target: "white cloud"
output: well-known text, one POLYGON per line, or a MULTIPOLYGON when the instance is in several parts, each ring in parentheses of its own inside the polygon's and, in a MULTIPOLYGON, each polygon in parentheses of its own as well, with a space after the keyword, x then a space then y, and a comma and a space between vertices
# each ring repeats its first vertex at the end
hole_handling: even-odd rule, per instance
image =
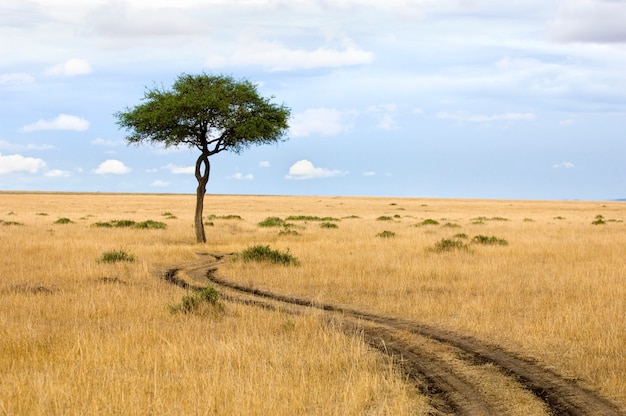
POLYGON ((253 180, 254 178, 255 177, 251 174, 248 174, 244 175, 238 172, 228 177, 229 179, 244 180, 253 180))
POLYGON ((567 118, 569 119, 561 120, 559 121, 559 125, 563 126, 567 126, 571 125, 575 123, 575 119, 571 118, 567 118))
POLYGON ((313 163, 307 160, 299 160, 290 167, 288 175, 284 176, 288 179, 298 180, 333 177, 344 175, 348 173, 340 170, 334 170, 323 168, 314 167, 313 163))
POLYGON ((4 74, 0 74, 0 85, 6 85, 27 84, 32 83, 36 80, 29 74, 25 73, 6 73, 4 74))
POLYGON ((212 55, 206 59, 205 64, 210 68, 218 68, 230 66, 259 66, 274 71, 285 71, 299 69, 332 68, 367 64, 373 61, 374 54, 360 49, 354 46, 347 46, 343 50, 321 47, 314 50, 296 49, 291 49, 278 42, 256 41, 243 41, 228 55, 212 55))
POLYGON ((6 141, 0 140, 0 149, 8 150, 13 151, 18 151, 26 149, 27 150, 50 150, 55 148, 54 146, 46 144, 24 144, 26 145, 11 143, 6 141))
POLYGON ((618 0, 567 0, 560 2, 557 16, 551 23, 550 30, 553 37, 560 41, 571 42, 625 43, 626 43, 626 26, 623 21, 626 14, 626 2, 618 0))
POLYGON ((113 159, 108 159, 100 164, 98 168, 93 171, 96 174, 125 174, 130 173, 131 169, 125 166, 123 162, 113 159))
POLYGON ((532 121, 536 119, 536 115, 532 113, 511 113, 513 112, 499 114, 485 115, 468 113, 470 112, 459 111, 454 113, 444 112, 437 113, 436 117, 440 119, 449 119, 457 121, 483 123, 497 122, 526 121, 532 121))
POLYGON ((53 76, 70 76, 83 75, 88 74, 92 72, 92 67, 86 60, 82 59, 73 58, 63 63, 51 67, 46 71, 46 75, 53 76))
POLYGON ((102 146, 111 146, 111 147, 124 145, 123 144, 125 143, 121 140, 112 140, 100 138, 97 138, 91 141, 92 146, 93 145, 102 146))
POLYGON ((363 172, 363 176, 375 176, 376 174, 376 172, 374 171, 366 171, 368 172, 363 172))
POLYGON ((573 163, 565 161, 566 162, 563 162, 553 165, 553 168, 558 169, 562 169, 560 168, 567 169, 571 169, 575 167, 575 166, 573 163))
POLYGON ((293 137, 302 137, 317 133, 324 135, 334 135, 351 129, 353 125, 354 119, 358 116, 358 112, 354 110, 340 111, 340 110, 324 108, 317 108, 315 109, 308 109, 302 113, 296 114, 292 119, 290 123, 290 132, 293 137))
POLYGON ((168 187, 170 184, 170 182, 160 180, 156 180, 151 183, 151 186, 156 187, 161 187, 159 188, 168 187))
POLYGON ((394 130, 398 128, 397 124, 394 118, 394 115, 397 109, 397 105, 392 103, 390 104, 384 104, 376 105, 368 107, 366 111, 369 113, 376 114, 379 119, 376 127, 386 130, 394 130))
POLYGON ((271 166, 270 162, 268 161, 261 161, 258 166, 262 168, 267 168, 271 166))
POLYGON ((5 174, 20 172, 37 173, 39 169, 42 169, 46 167, 46 163, 42 159, 30 157, 25 157, 19 154, 10 155, 4 156, 0 153, 0 175, 5 174))
POLYGON ((24 126, 22 130, 25 132, 29 132, 43 130, 61 130, 84 131, 88 129, 90 124, 89 121, 79 117, 71 115, 60 114, 55 118, 51 120, 47 120, 41 119, 34 123, 24 126))
POLYGON ((195 166, 191 165, 192 166, 180 166, 172 164, 167 165, 162 168, 168 169, 173 174, 194 174, 195 172, 195 166))
POLYGON ((49 177, 69 177, 71 176, 70 172, 62 170, 56 169, 54 169, 47 172, 46 172, 44 176, 49 177))

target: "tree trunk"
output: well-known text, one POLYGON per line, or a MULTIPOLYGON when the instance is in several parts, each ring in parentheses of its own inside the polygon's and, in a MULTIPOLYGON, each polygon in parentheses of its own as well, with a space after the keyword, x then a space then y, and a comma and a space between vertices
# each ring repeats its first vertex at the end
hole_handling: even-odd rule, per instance
POLYGON ((195 175, 198 182, 198 185, 196 195, 196 204, 194 221, 196 237, 198 243, 206 243, 206 238, 203 220, 203 212, 204 198, 206 191, 206 186, 208 182, 210 170, 210 165, 208 157, 208 153, 203 153, 198 159, 196 163, 195 175))

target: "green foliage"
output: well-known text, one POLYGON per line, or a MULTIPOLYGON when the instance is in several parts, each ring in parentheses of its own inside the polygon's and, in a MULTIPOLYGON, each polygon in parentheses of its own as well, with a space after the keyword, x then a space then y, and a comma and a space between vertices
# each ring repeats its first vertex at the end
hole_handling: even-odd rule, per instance
POLYGON ((344 219, 359 219, 360 217, 356 215, 352 215, 348 216, 342 218, 344 219))
POLYGON ((169 309, 172 314, 179 313, 187 314, 192 313, 196 313, 202 311, 203 307, 207 307, 215 312, 223 312, 224 307, 220 299, 220 294, 212 287, 208 287, 200 290, 196 290, 182 297, 181 302, 175 305, 169 305, 169 309))
POLYGON ((508 241, 499 238, 494 236, 489 237, 487 236, 482 235, 478 235, 474 237, 473 237, 471 241, 473 244, 492 245, 501 245, 503 246, 508 245, 508 241))
POLYGON ((299 261, 287 251, 286 253, 271 249, 270 246, 257 245, 245 249, 241 254, 241 259, 246 262, 267 262, 285 265, 299 265, 299 261))
POLYGON ((259 228, 260 227, 282 227, 286 225, 285 221, 278 217, 267 217, 266 219, 258 223, 259 228))
POLYGON ((63 217, 58 219, 53 223, 56 224, 68 224, 73 222, 68 218, 63 217))
POLYGON ((291 229, 288 227, 284 227, 279 233, 279 235, 291 235, 296 236, 301 234, 296 231, 296 230, 291 229))
POLYGON ((267 144, 283 140, 288 127, 290 110, 283 105, 274 104, 259 95, 256 84, 246 80, 237 81, 228 75, 209 75, 204 73, 197 75, 181 74, 169 90, 157 87, 146 90, 141 104, 115 114, 118 126, 130 132, 125 139, 130 143, 140 143, 145 142, 160 143, 166 147, 182 145, 198 149, 208 149, 207 156, 226 150, 238 153, 243 149, 253 144, 267 144))
POLYGON ((324 222, 320 224, 321 229, 322 228, 338 228, 338 225, 334 223, 330 222, 324 222))
POLYGON ((163 212, 165 213, 161 214, 166 219, 177 219, 177 217, 175 215, 170 212, 163 212))
POLYGON ((444 252, 449 252, 457 250, 468 250, 468 245, 461 241, 457 239, 446 239, 444 238, 438 242, 431 248, 428 250, 439 253, 444 252))
POLYGON ((6 221, 0 220, 0 224, 2 225, 9 226, 23 226, 24 224, 20 222, 12 221, 6 221))
POLYGON ((454 238, 461 239, 467 239, 469 238, 467 234, 463 233, 459 233, 454 236, 454 238))
POLYGON ((42 216, 48 216, 48 214, 43 212, 38 212, 40 213, 36 213, 35 215, 42 216))
POLYGON ((415 225, 418 226, 422 226, 435 225, 439 225, 439 222, 433 219, 427 219, 415 225))
POLYGON ((375 220, 380 221, 391 221, 393 220, 392 217, 388 216, 380 216, 375 220))
POLYGON ((165 223, 151 220, 147 220, 147 221, 140 222, 133 225, 134 228, 141 229, 164 229, 168 227, 165 223))
POLYGON ((147 220, 142 222, 136 222, 132 220, 114 220, 107 222, 97 222, 91 225, 94 227, 101 228, 124 228, 147 229, 163 229, 167 228, 167 224, 160 222, 151 220, 147 220))
POLYGON ((210 215, 205 218, 212 220, 216 219, 227 220, 242 220, 242 216, 238 215, 231 214, 225 215, 220 216, 213 214, 210 215))
POLYGON ((447 222, 449 223, 444 224, 444 227, 449 228, 460 228, 462 227, 458 224, 454 223, 447 222))
POLYGON ((338 218, 330 217, 308 216, 310 215, 301 215, 297 216, 290 216, 286 218, 286 221, 327 221, 325 222, 332 221, 340 221, 338 218))
POLYGON ((561 216, 557 216, 553 218, 556 220, 565 220, 565 218, 561 216))
POLYGON ((392 238, 396 236, 396 233, 391 231, 386 230, 376 234, 377 237, 386 238, 392 238))
POLYGON ((134 256, 131 255, 121 249, 116 251, 117 250, 108 251, 104 252, 101 257, 98 261, 98 263, 113 263, 125 261, 126 262, 134 262, 135 260, 134 256))
POLYGON ((594 225, 602 225, 607 223, 602 215, 597 215, 592 223, 594 225))

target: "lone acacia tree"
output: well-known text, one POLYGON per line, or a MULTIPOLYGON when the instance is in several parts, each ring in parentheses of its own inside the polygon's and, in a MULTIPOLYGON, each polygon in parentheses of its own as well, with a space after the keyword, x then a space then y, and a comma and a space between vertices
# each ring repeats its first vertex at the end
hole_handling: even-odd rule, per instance
POLYGON ((285 106, 271 103, 270 99, 261 97, 257 91, 256 86, 247 80, 236 81, 232 77, 223 75, 209 75, 204 73, 199 75, 182 74, 177 78, 171 90, 160 89, 156 87, 145 92, 143 103, 115 114, 118 126, 125 129, 129 132, 125 140, 130 144, 140 144, 144 142, 159 143, 166 147, 177 146, 196 147, 200 152, 195 167, 195 175, 198 183, 196 195, 195 222, 195 230, 198 243, 207 242, 202 218, 205 194, 210 172, 210 156, 226 150, 237 153, 252 145, 276 143, 285 139, 290 109, 285 106))

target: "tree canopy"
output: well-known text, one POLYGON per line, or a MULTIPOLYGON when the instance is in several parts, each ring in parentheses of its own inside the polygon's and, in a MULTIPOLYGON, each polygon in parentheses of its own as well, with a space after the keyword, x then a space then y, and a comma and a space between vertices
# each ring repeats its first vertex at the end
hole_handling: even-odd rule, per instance
POLYGON ((285 139, 290 111, 286 106, 272 103, 270 99, 259 95, 256 85, 245 79, 237 81, 227 75, 211 75, 203 73, 199 75, 181 74, 170 89, 154 88, 146 90, 142 103, 115 114, 118 126, 129 131, 126 137, 127 143, 138 144, 146 142, 162 145, 166 147, 179 146, 195 147, 201 152, 196 162, 195 174, 198 181, 196 212, 196 234, 198 242, 206 242, 202 220, 203 202, 210 171, 209 157, 223 151, 240 152, 249 146, 276 143, 285 139))

